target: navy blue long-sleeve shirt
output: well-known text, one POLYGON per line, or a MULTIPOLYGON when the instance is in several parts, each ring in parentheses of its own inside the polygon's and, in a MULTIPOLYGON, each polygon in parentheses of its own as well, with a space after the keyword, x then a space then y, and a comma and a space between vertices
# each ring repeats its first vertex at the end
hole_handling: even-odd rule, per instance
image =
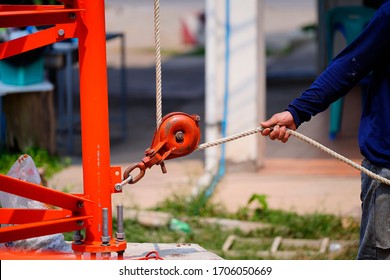
POLYGON ((377 11, 368 25, 360 35, 339 54, 335 57, 329 65, 305 92, 290 103, 287 109, 292 115, 297 126, 304 122, 309 120, 318 113, 327 109, 331 103, 347 94, 362 78, 371 73, 368 84, 367 96, 362 113, 359 131, 359 144, 362 155, 375 165, 382 167, 390 168, 390 0, 385 2, 377 11))

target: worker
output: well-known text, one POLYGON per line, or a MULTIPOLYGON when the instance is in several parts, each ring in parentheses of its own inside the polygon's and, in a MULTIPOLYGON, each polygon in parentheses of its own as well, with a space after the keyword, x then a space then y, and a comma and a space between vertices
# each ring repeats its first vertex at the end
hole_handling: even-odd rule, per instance
MULTIPOLYGON (((367 26, 357 38, 340 52, 317 78, 308 89, 290 103, 285 111, 275 114, 269 119, 260 123, 263 128, 261 134, 273 140, 277 139, 284 143, 288 141, 289 135, 287 129, 296 130, 302 123, 310 120, 312 116, 324 111, 329 107, 331 103, 347 94, 359 81, 370 73, 367 92, 363 107, 359 131, 359 146, 363 159, 362 166, 369 170, 386 178, 390 179, 390 35, 390 0, 383 1, 367 26)), ((361 204, 362 210, 360 236, 360 241, 357 259, 390 259, 390 187, 373 179, 362 173, 361 178, 361 204)))

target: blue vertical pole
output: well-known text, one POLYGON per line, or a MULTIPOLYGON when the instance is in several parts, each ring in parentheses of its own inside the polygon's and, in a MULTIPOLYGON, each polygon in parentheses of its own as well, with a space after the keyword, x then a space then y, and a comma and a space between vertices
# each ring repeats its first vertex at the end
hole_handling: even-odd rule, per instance
MULTIPOLYGON (((226 0, 225 11, 225 15, 226 19, 225 22, 225 56, 224 91, 223 115, 221 131, 222 133, 222 138, 227 137, 227 125, 229 98, 229 88, 230 68, 230 37, 231 33, 230 18, 230 0, 226 0)), ((225 175, 226 160, 225 162, 226 155, 225 144, 222 144, 221 149, 221 154, 219 174, 221 176, 225 175)))
MULTIPOLYGON (((230 67, 230 42, 231 34, 230 11, 230 0, 226 0, 225 7, 225 61, 224 84, 224 91, 223 112, 223 116, 221 124, 221 133, 223 138, 227 136, 227 121, 228 115, 229 93, 229 89, 230 67)), ((205 193, 206 198, 210 197, 214 191, 216 186, 222 177, 225 173, 226 165, 226 155, 225 144, 221 144, 221 156, 219 162, 219 168, 218 172, 216 176, 205 193)))

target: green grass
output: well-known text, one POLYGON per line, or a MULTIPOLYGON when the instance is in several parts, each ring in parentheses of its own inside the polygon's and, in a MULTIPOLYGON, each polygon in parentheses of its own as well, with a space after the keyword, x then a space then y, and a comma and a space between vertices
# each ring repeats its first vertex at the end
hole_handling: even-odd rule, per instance
POLYGON ((182 197, 178 195, 173 194, 172 197, 167 199, 158 205, 152 210, 167 212, 171 213, 176 216, 185 216, 189 217, 198 216, 202 217, 209 216, 224 216, 225 210, 223 206, 217 204, 213 204, 207 203, 207 199, 203 193, 193 198, 186 197, 182 197))
MULTIPOLYGON (((336 238, 350 234, 355 235, 358 231, 350 232, 349 227, 358 228, 356 223, 350 221, 347 230, 343 230, 345 226, 342 225, 343 218, 334 215, 318 213, 304 215, 300 215, 296 213, 287 211, 269 209, 266 202, 262 202, 261 208, 249 209, 250 204, 254 200, 251 198, 248 202, 248 207, 244 207, 240 209, 235 213, 226 213, 224 207, 220 205, 211 203, 205 199, 203 195, 191 199, 185 198, 179 196, 175 196, 163 202, 153 210, 167 212, 171 213, 175 216, 197 217, 217 217, 259 222, 276 225, 281 225, 292 229, 291 237, 298 238, 304 237, 307 238, 316 238, 320 235, 331 235, 336 238)), ((262 199, 265 197, 256 195, 262 199)))
POLYGON ((248 207, 244 207, 235 213, 226 213, 224 207, 220 205, 211 203, 204 198, 203 194, 192 199, 184 198, 179 196, 175 196, 166 200, 153 210, 159 211, 168 212, 177 217, 183 216, 188 217, 217 217, 235 219, 239 220, 260 222, 270 224, 277 226, 283 226, 284 230, 288 229, 288 232, 283 232, 293 238, 319 238, 323 236, 328 236, 338 240, 342 237, 355 238, 359 235, 359 226, 356 222, 348 221, 348 226, 343 225, 343 220, 347 219, 328 214, 317 213, 305 215, 301 215, 291 212, 279 210, 269 209, 264 196, 260 195, 254 195, 248 202, 248 207), (261 201, 261 207, 253 209, 248 208, 253 201, 253 197, 258 197, 261 201))
POLYGON ((70 158, 63 158, 56 156, 49 155, 49 154, 46 150, 37 148, 29 148, 21 153, 1 152, 0 155, 0 174, 7 174, 9 170, 19 157, 24 154, 28 154, 33 160, 37 168, 42 167, 45 171, 45 177, 48 178, 52 177, 56 172, 58 172, 70 164, 70 158))

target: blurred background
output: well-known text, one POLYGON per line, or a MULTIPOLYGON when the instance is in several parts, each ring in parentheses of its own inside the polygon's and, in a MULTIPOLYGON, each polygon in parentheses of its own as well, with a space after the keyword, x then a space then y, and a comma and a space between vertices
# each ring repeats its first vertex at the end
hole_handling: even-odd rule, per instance
MULTIPOLYGON (((286 108, 289 102, 308 87, 336 53, 360 32, 381 1, 343 0, 160 0, 160 24, 162 67, 163 114, 178 111, 200 115, 201 121, 202 143, 257 127, 261 121, 286 108), (343 12, 335 25, 330 20, 338 7, 343 12)), ((286 144, 270 141, 263 137, 251 136, 227 144, 196 152, 184 158, 167 162, 168 174, 163 176, 159 170, 152 169, 136 187, 124 190, 123 196, 114 196, 114 204, 120 203, 129 208, 151 209, 177 194, 188 195, 205 191, 212 202, 224 205, 226 212, 235 213, 247 205, 253 194, 262 194, 256 198, 269 208, 296 212, 302 214, 321 212, 358 219, 360 215, 359 188, 359 173, 331 158, 327 154, 294 138, 286 144)), ((66 164, 51 173, 46 183, 53 188, 70 192, 83 190, 78 53, 78 41, 75 37, 11 59, 2 60, 0 66, 0 123, 1 169, 4 174, 10 166, 6 156, 32 151, 66 160, 66 164)), ((153 1, 137 0, 105 0, 105 7, 108 87, 110 126, 111 163, 126 168, 129 164, 140 161, 151 142, 155 128, 155 56, 153 14, 153 1)), ((343 106, 332 115, 329 109, 300 127, 300 132, 359 163, 361 159, 357 142, 357 134, 361 104, 361 89, 359 84, 345 98, 343 106)), ((0 40, 5 41, 35 32, 42 28, 33 26, 19 29, 0 29, 0 40)), ((59 4, 55 1, 0 1, 0 4, 59 4)))

